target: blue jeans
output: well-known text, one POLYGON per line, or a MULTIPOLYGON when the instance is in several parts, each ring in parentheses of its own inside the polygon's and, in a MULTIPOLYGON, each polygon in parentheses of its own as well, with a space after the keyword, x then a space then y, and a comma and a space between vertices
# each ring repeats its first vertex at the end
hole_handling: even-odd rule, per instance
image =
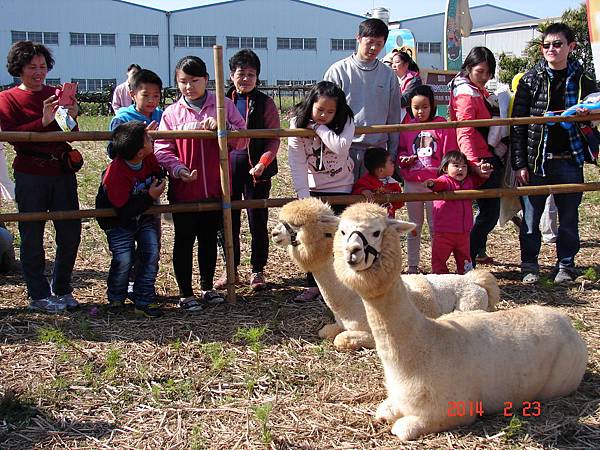
MULTIPOLYGON (((553 194, 559 218, 559 224, 556 245, 557 259, 556 268, 564 269, 573 275, 575 266, 575 257, 580 248, 580 241, 578 227, 578 209, 582 199, 582 193, 568 193, 564 194, 553 194)), ((539 273, 538 257, 541 245, 540 219, 544 210, 547 194, 537 196, 521 196, 521 202, 523 213, 523 219, 520 230, 519 236, 521 252, 521 268, 523 272, 539 273)), ((583 168, 578 166, 573 160, 548 160, 545 165, 546 176, 541 176, 530 173, 530 186, 574 183, 583 183, 583 168)))
MULTIPOLYGON (((478 212, 475 218, 473 227, 470 234, 470 255, 474 268, 476 264, 476 256, 481 250, 486 248, 488 236, 498 222, 500 210, 500 198, 482 198, 475 200, 478 207, 478 212)), ((503 173, 503 165, 500 159, 496 156, 484 160, 492 165, 494 170, 491 175, 478 189, 484 189, 499 188, 500 186, 503 173)))
MULTIPOLYGON (((49 284, 44 273, 45 267, 45 255, 43 239, 45 225, 45 221, 19 222, 18 226, 21 239, 20 252, 23 273, 27 287, 29 297, 34 301, 50 296, 51 290, 57 295, 64 295, 72 292, 71 278, 80 241, 81 222, 78 218, 74 220, 53 220, 55 230, 56 252, 52 277, 52 289, 49 284)), ((79 210, 76 174, 69 174, 54 176, 33 175, 15 171, 15 198, 19 212, 37 212, 79 210)))
POLYGON ((127 296, 127 291, 130 271, 135 261, 138 265, 135 274, 133 298, 136 305, 147 305, 155 301, 155 282, 158 270, 158 264, 160 248, 155 217, 143 216, 136 225, 129 227, 118 227, 106 231, 107 238, 112 257, 107 283, 107 294, 109 302, 118 301, 124 301, 127 296), (139 258, 137 261, 135 245, 137 241, 139 258))

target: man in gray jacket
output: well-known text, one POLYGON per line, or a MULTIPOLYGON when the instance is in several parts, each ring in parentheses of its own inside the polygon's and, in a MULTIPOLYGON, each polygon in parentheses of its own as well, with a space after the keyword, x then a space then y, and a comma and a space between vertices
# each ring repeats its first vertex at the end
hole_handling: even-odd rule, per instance
MULTIPOLYGON (((400 123, 401 115, 400 94, 398 81, 396 75, 391 68, 377 59, 378 55, 384 47, 388 34, 388 29, 385 23, 379 19, 371 18, 360 23, 357 37, 358 47, 357 51, 350 56, 334 63, 325 73, 324 79, 336 83, 345 92, 348 103, 355 115, 355 126, 364 126, 400 123)), ((395 162, 398 145, 398 133, 378 133, 355 136, 350 151, 350 155, 355 162, 354 171, 355 181, 366 172, 363 161, 366 148, 371 147, 382 147, 387 149, 395 162)))

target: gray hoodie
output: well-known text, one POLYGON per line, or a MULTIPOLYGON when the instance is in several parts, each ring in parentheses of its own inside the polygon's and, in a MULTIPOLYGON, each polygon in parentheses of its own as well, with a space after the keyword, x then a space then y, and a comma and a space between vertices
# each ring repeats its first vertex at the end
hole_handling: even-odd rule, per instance
MULTIPOLYGON (((323 79, 336 83, 345 92, 347 101, 355 115, 355 123, 356 127, 363 126, 393 124, 399 124, 401 120, 400 92, 397 77, 393 70, 377 59, 373 62, 362 62, 355 54, 336 62, 326 72, 323 79)), ((387 148, 395 162, 399 138, 398 133, 379 133, 375 134, 358 135, 354 138, 352 147, 365 149, 371 146, 387 148)))

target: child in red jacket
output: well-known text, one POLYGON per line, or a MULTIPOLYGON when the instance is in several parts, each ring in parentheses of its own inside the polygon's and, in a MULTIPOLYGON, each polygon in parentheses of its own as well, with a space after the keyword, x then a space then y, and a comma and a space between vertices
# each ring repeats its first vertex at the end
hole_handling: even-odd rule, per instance
MULTIPOLYGON (((391 156, 387 150, 379 147, 371 147, 366 150, 364 158, 364 165, 369 172, 363 176, 354 184, 352 194, 363 194, 367 199, 372 200, 374 194, 391 193, 401 193, 402 191, 399 183, 392 177, 395 167, 391 156)), ((389 217, 394 218, 396 210, 402 207, 404 203, 400 201, 386 203, 382 206, 387 207, 389 217)))
MULTIPOLYGON (((464 200, 434 200, 433 205, 433 226, 432 249, 432 273, 437 274, 449 273, 447 262, 451 254, 455 255, 457 274, 463 274, 473 268, 470 253, 470 234, 473 224, 472 200, 466 199, 464 200)), ((490 176, 492 168, 489 163, 480 163, 482 178, 470 172, 471 167, 468 163, 467 157, 459 151, 450 151, 444 155, 440 164, 439 177, 435 179, 429 179, 424 182, 425 187, 435 192, 475 189, 483 183, 490 176)))

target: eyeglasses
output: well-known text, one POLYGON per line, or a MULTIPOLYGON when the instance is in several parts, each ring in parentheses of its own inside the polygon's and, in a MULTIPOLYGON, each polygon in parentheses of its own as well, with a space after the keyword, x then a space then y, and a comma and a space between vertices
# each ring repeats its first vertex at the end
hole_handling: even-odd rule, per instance
POLYGON ((562 41, 558 40, 548 43, 542 43, 542 47, 545 49, 549 49, 552 47, 557 48, 561 48, 564 44, 562 41))

